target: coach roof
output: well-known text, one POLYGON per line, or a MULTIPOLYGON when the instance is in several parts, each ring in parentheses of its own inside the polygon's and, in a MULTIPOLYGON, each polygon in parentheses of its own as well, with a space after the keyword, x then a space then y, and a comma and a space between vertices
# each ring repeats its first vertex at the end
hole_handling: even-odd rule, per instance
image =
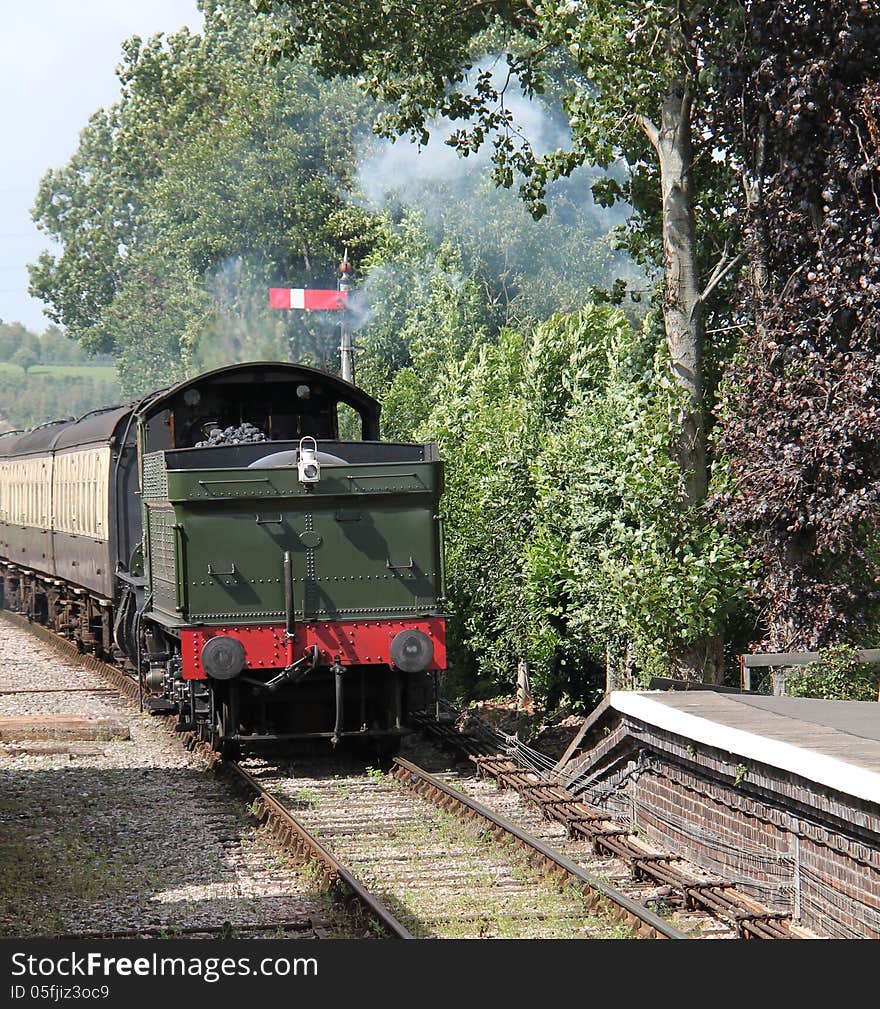
POLYGON ((92 411, 79 418, 70 418, 48 422, 27 431, 6 433, 0 436, 0 457, 13 457, 45 453, 99 443, 110 442, 120 423, 131 414, 132 407, 128 405, 92 411))

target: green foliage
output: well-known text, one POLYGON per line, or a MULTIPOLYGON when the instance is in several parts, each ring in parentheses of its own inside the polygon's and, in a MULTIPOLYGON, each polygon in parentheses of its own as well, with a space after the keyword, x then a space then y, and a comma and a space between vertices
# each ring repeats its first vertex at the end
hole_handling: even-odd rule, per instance
POLYGON ((194 348, 211 313, 211 305, 205 294, 200 290, 183 263, 172 255, 148 250, 133 254, 112 311, 114 317, 114 340, 118 353, 118 366, 123 387, 129 395, 142 394, 180 380, 193 371, 194 348))
POLYGON ((0 361, 11 361, 20 350, 26 349, 35 355, 38 360, 42 358, 39 337, 20 323, 0 323, 0 361))
POLYGON ((619 316, 605 333, 594 313, 591 329, 575 316, 569 319, 562 342, 558 327, 549 333, 556 348, 567 347, 569 355, 537 400, 553 403, 533 476, 537 490, 536 525, 545 531, 527 549, 527 581, 535 595, 534 620, 543 612, 559 615, 567 644, 601 659, 606 643, 622 651, 628 643, 643 674, 669 675, 670 654, 719 633, 744 600, 740 587, 746 572, 738 545, 725 535, 701 506, 686 509, 680 506, 683 475, 670 453, 676 419, 683 406, 683 394, 669 378, 664 346, 648 321, 642 335, 633 334, 619 316))
MULTIPOLYGON (((358 325, 357 344, 364 353, 358 362, 358 383, 381 398, 397 398, 402 385, 417 383, 422 393, 420 410, 423 417, 427 397, 432 397, 433 376, 444 360, 460 360, 468 349, 487 340, 494 341, 504 326, 528 327, 554 313, 582 305, 586 288, 610 286, 620 273, 634 275, 632 263, 613 249, 607 218, 565 194, 551 201, 552 214, 537 225, 510 194, 486 187, 486 179, 474 190, 469 176, 456 182, 409 183, 409 198, 420 210, 401 210, 398 220, 385 219, 384 233, 362 265, 364 276, 356 291, 353 306, 358 325), (401 367, 415 370, 394 380, 401 367)), ((392 403, 385 413, 398 418, 398 408, 392 403)), ((415 417, 410 424, 395 422, 402 431, 415 426, 415 417)), ((387 214, 397 212, 392 203, 387 214)))
MULTIPOLYGON (((586 4, 562 0, 536 5, 527 0, 496 4, 474 4, 467 0, 378 4, 364 0, 340 0, 329 9, 321 0, 251 0, 252 8, 269 14, 269 25, 256 44, 270 62, 287 57, 307 59, 326 77, 354 77, 363 91, 380 102, 374 130, 383 137, 409 136, 424 146, 444 118, 453 127, 445 142, 465 158, 485 147, 491 151, 494 184, 509 189, 518 181, 520 194, 536 217, 554 214, 547 186, 585 166, 610 166, 625 158, 625 177, 581 176, 580 186, 593 189, 602 206, 624 198, 634 210, 621 236, 638 262, 661 265, 659 170, 646 123, 659 124, 665 97, 687 93, 698 108, 718 99, 712 88, 712 68, 704 65, 707 40, 729 35, 738 3, 676 4, 659 0, 635 5, 614 0, 586 4), (522 115, 515 99, 520 96, 545 99, 563 111, 566 137, 542 151, 534 135, 532 115, 522 115)), ((694 159, 700 266, 707 276, 730 235, 730 222, 724 212, 736 183, 730 164, 717 153, 725 144, 698 132, 694 159)), ((713 312, 724 284, 708 308, 713 312)))
POLYGON ((323 83, 303 65, 267 68, 250 59, 253 34, 260 25, 245 3, 205 3, 205 33, 128 40, 119 72, 123 92, 118 104, 93 116, 69 165, 44 177, 33 213, 40 227, 63 247, 59 254, 44 253, 31 269, 31 290, 49 304, 51 316, 88 350, 116 350, 124 388, 132 393, 162 384, 209 365, 259 357, 291 358, 332 366, 337 336, 333 322, 300 313, 270 313, 266 303, 268 286, 332 286, 343 246, 357 259, 368 254, 377 234, 370 215, 344 200, 354 165, 355 134, 366 120, 365 101, 352 85, 323 83))
POLYGON ((39 363, 39 355, 35 350, 27 346, 22 346, 16 351, 10 362, 21 368, 26 373, 34 366, 39 363))
POLYGON ((845 644, 822 649, 822 660, 810 664, 802 673, 789 677, 786 681, 786 692, 791 696, 840 700, 877 701, 880 694, 880 665, 860 663, 855 648, 845 644))
POLYGON ((515 392, 522 384, 523 342, 518 334, 505 330, 497 345, 485 344, 474 349, 459 366, 447 364, 427 427, 436 436, 447 464, 447 481, 443 511, 448 524, 447 563, 452 604, 461 621, 453 628, 453 641, 459 640, 481 660, 481 672, 488 684, 510 685, 514 661, 527 651, 530 631, 523 590, 522 553, 531 522, 530 507, 533 497, 527 469, 529 431, 515 392))
POLYGON ((31 269, 31 291, 49 304, 51 314, 87 350, 116 352, 125 392, 137 393, 205 367, 264 357, 298 360, 337 369, 338 319, 319 313, 272 313, 266 304, 267 286, 333 286, 342 247, 367 277, 358 297, 370 319, 357 335, 364 350, 358 380, 376 394, 384 392, 396 371, 416 360, 410 344, 425 327, 444 326, 449 337, 466 345, 477 331, 494 336, 501 323, 529 323, 558 308, 578 306, 585 288, 604 283, 610 271, 625 268, 606 237, 607 226, 585 195, 560 190, 549 200, 548 225, 538 231, 518 202, 494 191, 478 170, 465 185, 427 189, 417 202, 431 209, 431 230, 390 207, 385 215, 365 211, 348 197, 356 187, 355 168, 376 108, 352 82, 320 79, 304 59, 263 66, 252 59, 252 46, 268 40, 272 21, 255 15, 242 0, 205 3, 205 32, 130 39, 123 47, 120 102, 93 115, 68 166, 45 176, 32 212, 40 227, 61 245, 61 253, 45 253, 31 269), (459 319, 446 318, 444 301, 460 305, 459 319))
POLYGON ((76 342, 69 339, 56 326, 49 326, 41 336, 29 330, 22 323, 0 323, 0 424, 17 429, 24 429, 62 416, 77 415, 120 401, 120 390, 115 369, 107 366, 107 358, 91 359, 76 342))
POLYGON ((92 363, 106 365, 112 360, 105 357, 94 357, 87 354, 79 344, 65 335, 57 326, 49 325, 41 335, 31 331, 20 323, 5 323, 0 320, 0 362, 11 362, 21 350, 27 350, 29 358, 34 357, 36 364, 69 365, 86 365, 92 363))
POLYGON ((359 365, 358 383, 384 399, 384 436, 400 439, 412 435, 429 414, 435 398, 442 394, 438 381, 445 369, 497 333, 499 319, 479 278, 468 270, 460 248, 451 242, 432 245, 417 216, 407 216, 365 265, 368 275, 357 297, 370 305, 370 314, 358 332, 356 340, 365 353, 359 365))
POLYGON ((488 141, 494 146, 497 183, 510 187, 516 169, 533 177, 529 194, 540 212, 541 181, 565 175, 584 160, 609 165, 624 144, 633 147, 633 135, 639 128, 635 113, 655 114, 670 79, 690 71, 675 41, 682 34, 684 17, 672 4, 649 3, 637 9, 615 1, 588 5, 563 2, 536 6, 526 2, 478 5, 453 0, 437 4, 405 3, 391 6, 356 0, 343 0, 329 9, 318 0, 253 0, 254 9, 278 13, 274 32, 262 44, 271 59, 305 52, 326 75, 358 75, 364 90, 386 104, 376 128, 384 135, 410 134, 425 143, 433 116, 444 116, 459 127, 448 142, 466 156, 488 141), (563 92, 576 149, 569 156, 560 151, 539 159, 503 101, 510 80, 508 66, 528 94, 554 89, 563 92), (506 52, 496 68, 478 63, 485 53, 506 52))
POLYGON ((683 396, 668 376, 663 345, 650 324, 636 334, 619 309, 591 304, 578 313, 558 315, 535 327, 529 337, 504 329, 497 343, 476 344, 462 358, 447 360, 428 384, 420 383, 418 369, 404 369, 393 382, 388 423, 413 436, 437 438, 446 462, 447 566, 455 618, 452 629, 453 645, 477 657, 488 689, 511 687, 518 658, 531 664, 533 685, 540 694, 583 696, 603 684, 606 645, 631 647, 642 673, 669 674, 670 653, 720 631, 744 601, 740 587, 748 573, 739 549, 702 508, 678 508, 682 475, 670 452, 673 427, 683 396))

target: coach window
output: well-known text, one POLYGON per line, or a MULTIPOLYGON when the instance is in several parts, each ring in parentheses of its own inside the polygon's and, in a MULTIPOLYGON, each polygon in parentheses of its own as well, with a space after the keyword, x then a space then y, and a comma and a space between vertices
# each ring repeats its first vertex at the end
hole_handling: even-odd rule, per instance
POLYGON ((22 498, 22 464, 18 461, 15 465, 15 472, 12 486, 13 492, 13 508, 14 520, 16 524, 22 524, 22 508, 21 504, 22 498))

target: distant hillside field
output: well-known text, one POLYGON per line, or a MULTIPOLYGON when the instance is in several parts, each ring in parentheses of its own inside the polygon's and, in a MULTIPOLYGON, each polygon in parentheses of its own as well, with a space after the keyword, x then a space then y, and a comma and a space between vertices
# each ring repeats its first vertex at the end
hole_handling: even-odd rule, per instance
MULTIPOLYGON (((116 368, 112 366, 100 365, 80 365, 64 364, 54 365, 48 364, 46 365, 35 365, 28 370, 27 374, 32 376, 39 374, 58 376, 71 376, 82 377, 107 382, 116 382, 116 368)), ((21 366, 7 362, 0 362, 0 374, 13 374, 19 376, 26 374, 21 366)))
POLYGON ((0 361, 0 418, 16 429, 25 429, 51 420, 81 415, 94 409, 120 403, 122 398, 115 368, 111 366, 65 365, 35 365, 26 373, 17 365, 0 361))

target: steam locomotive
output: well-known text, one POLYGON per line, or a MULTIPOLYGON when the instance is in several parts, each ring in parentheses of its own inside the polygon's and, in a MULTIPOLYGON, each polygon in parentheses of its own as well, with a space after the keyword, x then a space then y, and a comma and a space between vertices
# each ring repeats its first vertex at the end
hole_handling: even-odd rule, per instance
POLYGON ((445 667, 444 576, 440 500, 444 476, 436 445, 379 441, 379 403, 347 382, 309 367, 273 361, 225 367, 150 394, 133 403, 0 436, 0 577, 4 605, 77 642, 81 650, 123 666, 138 682, 149 709, 177 714, 180 729, 193 729, 225 754, 279 740, 369 741, 391 751, 407 729, 409 714, 435 704, 438 674, 445 667))

